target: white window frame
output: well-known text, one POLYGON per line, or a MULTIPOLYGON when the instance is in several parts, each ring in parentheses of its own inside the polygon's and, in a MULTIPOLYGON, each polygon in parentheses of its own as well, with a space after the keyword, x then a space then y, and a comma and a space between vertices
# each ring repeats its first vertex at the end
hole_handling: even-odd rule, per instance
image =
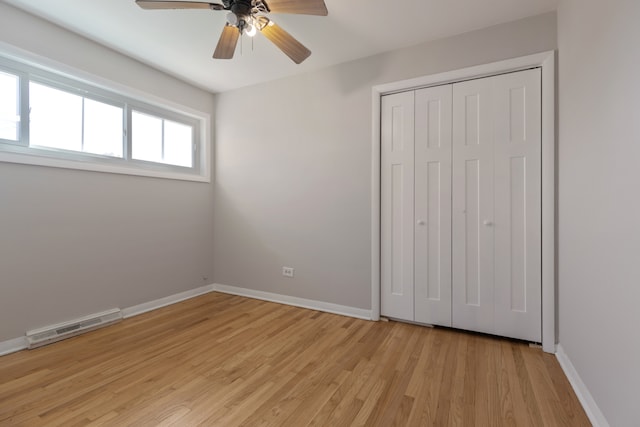
POLYGON ((202 182, 210 182, 210 115, 190 108, 101 78, 22 51, 16 53, 0 42, 0 71, 19 76, 20 81, 19 99, 20 105, 19 141, 0 139, 0 162, 4 162, 91 171, 191 181, 202 182), (29 146, 29 85, 30 81, 90 99, 123 108, 123 158, 99 155, 77 151, 62 150, 53 148, 29 146), (132 147, 131 116, 133 110, 192 127, 193 131, 193 164, 192 168, 132 159, 131 155, 132 147))

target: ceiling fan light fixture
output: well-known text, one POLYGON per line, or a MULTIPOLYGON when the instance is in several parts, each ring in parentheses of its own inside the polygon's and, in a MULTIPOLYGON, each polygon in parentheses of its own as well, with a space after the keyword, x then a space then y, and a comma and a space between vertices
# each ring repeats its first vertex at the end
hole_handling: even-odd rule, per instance
POLYGON ((256 26, 250 23, 248 23, 245 27, 245 34, 250 37, 254 37, 256 35, 257 31, 256 26))
POLYGON ((253 23, 255 27, 256 27, 258 31, 262 31, 271 21, 265 16, 261 15, 257 15, 253 17, 255 18, 253 23))
POLYGON ((233 26, 237 26, 239 20, 237 15, 235 13, 231 12, 229 12, 226 17, 228 23, 233 26))

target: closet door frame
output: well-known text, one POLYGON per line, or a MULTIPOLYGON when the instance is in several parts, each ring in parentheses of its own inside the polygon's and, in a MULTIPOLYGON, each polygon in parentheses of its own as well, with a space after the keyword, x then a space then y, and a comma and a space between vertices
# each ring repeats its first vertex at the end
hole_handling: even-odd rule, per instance
POLYGON ((540 67, 542 79, 542 251, 542 346, 546 353, 556 353, 556 261, 555 257, 556 247, 555 231, 556 213, 555 153, 556 147, 555 136, 556 132, 555 117, 555 50, 541 53, 432 75, 375 86, 372 89, 372 173, 371 216, 371 262, 372 266, 371 275, 371 318, 376 321, 380 319, 380 261, 381 247, 380 242, 381 180, 381 159, 380 155, 381 145, 381 97, 386 94, 435 86, 540 67))

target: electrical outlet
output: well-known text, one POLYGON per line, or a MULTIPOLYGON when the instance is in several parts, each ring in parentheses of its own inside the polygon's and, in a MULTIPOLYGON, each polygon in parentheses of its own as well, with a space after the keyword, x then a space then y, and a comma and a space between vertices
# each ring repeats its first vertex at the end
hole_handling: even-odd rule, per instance
POLYGON ((282 270, 282 274, 283 276, 293 278, 294 276, 294 268, 290 267, 284 267, 283 265, 282 270))

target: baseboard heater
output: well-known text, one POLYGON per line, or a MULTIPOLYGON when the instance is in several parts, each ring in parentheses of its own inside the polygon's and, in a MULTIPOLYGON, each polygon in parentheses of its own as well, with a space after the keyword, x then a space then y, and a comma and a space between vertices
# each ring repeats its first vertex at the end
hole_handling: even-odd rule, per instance
POLYGON ((122 319, 122 314, 120 309, 116 308, 77 319, 25 332, 28 344, 28 348, 32 349, 46 345, 106 326, 116 323, 122 319))

